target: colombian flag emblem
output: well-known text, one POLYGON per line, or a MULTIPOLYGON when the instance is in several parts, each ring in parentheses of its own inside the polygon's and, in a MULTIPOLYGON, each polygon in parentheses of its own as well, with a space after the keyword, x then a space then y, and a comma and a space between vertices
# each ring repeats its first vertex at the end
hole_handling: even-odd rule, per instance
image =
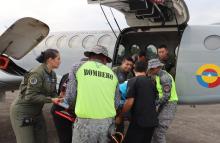
POLYGON ((214 64, 206 64, 204 65, 203 65, 197 70, 196 75, 197 80, 200 85, 207 88, 213 88, 218 86, 219 84, 220 86, 220 67, 214 64))

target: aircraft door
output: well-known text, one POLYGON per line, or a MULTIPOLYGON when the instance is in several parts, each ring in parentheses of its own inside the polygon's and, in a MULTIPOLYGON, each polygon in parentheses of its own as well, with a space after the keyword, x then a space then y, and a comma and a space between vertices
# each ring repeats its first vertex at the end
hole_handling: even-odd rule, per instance
POLYGON ((187 26, 183 34, 179 49, 177 61, 176 80, 176 85, 177 91, 179 98, 180 103, 185 104, 203 104, 220 103, 220 63, 219 59, 220 55, 220 27, 211 25, 212 26, 187 26))
POLYGON ((158 3, 153 0, 152 1, 148 0, 100 0, 87 0, 88 4, 100 4, 109 7, 113 8, 123 13, 127 22, 127 25, 131 27, 146 26, 164 26, 162 25, 171 26, 176 26, 178 20, 178 25, 186 24, 189 20, 189 15, 188 8, 184 0, 166 0, 162 3, 158 3))

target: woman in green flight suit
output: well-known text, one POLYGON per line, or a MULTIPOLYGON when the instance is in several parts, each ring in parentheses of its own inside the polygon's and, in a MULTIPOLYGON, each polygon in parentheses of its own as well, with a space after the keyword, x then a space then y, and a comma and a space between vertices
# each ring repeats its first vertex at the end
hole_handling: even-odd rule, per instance
POLYGON ((60 62, 60 55, 58 51, 54 49, 47 49, 46 51, 42 52, 40 56, 36 60, 42 64, 35 68, 25 75, 23 81, 21 82, 19 95, 14 101, 11 106, 10 111, 10 117, 13 129, 16 137, 17 143, 47 143, 47 137, 46 126, 44 118, 42 112, 43 105, 46 103, 50 103, 54 100, 57 100, 56 95, 57 97, 56 84, 56 75, 53 69, 59 68, 60 62))

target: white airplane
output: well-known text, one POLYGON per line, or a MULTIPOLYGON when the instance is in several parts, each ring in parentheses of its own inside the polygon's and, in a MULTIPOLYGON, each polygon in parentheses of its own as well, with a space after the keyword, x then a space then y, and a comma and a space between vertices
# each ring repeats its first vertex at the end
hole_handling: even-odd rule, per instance
MULTIPOLYGON (((26 47, 22 44, 17 47, 10 48, 10 39, 2 49, 1 38, 0 41, 0 51, 1 53, 9 56, 11 64, 2 64, 3 69, 0 74, 1 90, 3 92, 8 88, 5 88, 8 83, 12 83, 11 86, 18 84, 20 82, 20 78, 13 75, 21 75, 32 67, 37 64, 35 58, 43 48, 48 47, 57 48, 61 51, 63 59, 63 65, 61 65, 60 71, 57 72, 60 76, 67 72, 70 67, 73 63, 78 61, 82 58, 84 49, 90 47, 94 44, 105 44, 113 54, 113 61, 112 66, 120 64, 122 57, 134 55, 141 50, 147 50, 148 56, 154 58, 157 53, 157 47, 162 44, 167 45, 171 53, 176 54, 177 58, 176 69, 176 85, 177 91, 181 104, 207 104, 220 103, 220 65, 219 61, 220 53, 220 25, 191 26, 186 23, 189 21, 189 12, 184 0, 156 0, 126 0, 88 0, 88 3, 93 4, 98 4, 102 7, 103 5, 117 10, 123 13, 129 27, 124 29, 118 33, 119 32, 110 33, 112 32, 90 33, 53 33, 41 43, 33 50, 20 60, 15 60, 10 58, 19 59, 34 47, 32 46, 26 45, 26 47), (13 55, 14 51, 22 54, 17 57, 13 55), (2 72, 7 72, 7 79, 5 73, 2 72), (8 77, 10 73, 11 78, 8 77)), ((41 40, 25 41, 31 43, 36 41, 40 42, 43 38, 38 38, 41 40)), ((36 34, 39 36, 46 37, 46 34, 36 34)), ((16 32, 17 36, 12 37, 16 39, 20 37, 16 32)), ((8 60, 2 60, 2 63, 7 63, 8 60)), ((29 32, 31 36, 33 32, 29 32)), ((31 38, 32 36, 26 37, 31 38)))
POLYGON ((41 52, 48 48, 54 48, 60 51, 62 61, 59 69, 56 72, 59 80, 64 74, 69 72, 70 69, 73 64, 80 61, 84 56, 83 54, 85 50, 87 50, 97 44, 106 46, 109 50, 110 55, 113 55, 113 51, 116 38, 111 31, 101 31, 69 32, 60 32, 50 33, 48 36, 49 29, 47 25, 35 19, 31 18, 24 18, 15 22, 0 38, 0 52, 2 53, 0 57, 0 99, 4 100, 6 91, 12 91, 18 89, 20 83, 22 79, 24 74, 39 64, 35 59, 41 52), (32 26, 27 24, 32 23, 32 26))

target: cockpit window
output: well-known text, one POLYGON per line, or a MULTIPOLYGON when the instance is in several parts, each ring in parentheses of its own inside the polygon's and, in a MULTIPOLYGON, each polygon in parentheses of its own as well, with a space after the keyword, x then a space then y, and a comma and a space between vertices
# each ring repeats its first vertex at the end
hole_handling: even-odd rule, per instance
POLYGON ((152 59, 157 57, 157 49, 155 45, 151 44, 146 47, 147 53, 147 55, 148 59, 152 59))

